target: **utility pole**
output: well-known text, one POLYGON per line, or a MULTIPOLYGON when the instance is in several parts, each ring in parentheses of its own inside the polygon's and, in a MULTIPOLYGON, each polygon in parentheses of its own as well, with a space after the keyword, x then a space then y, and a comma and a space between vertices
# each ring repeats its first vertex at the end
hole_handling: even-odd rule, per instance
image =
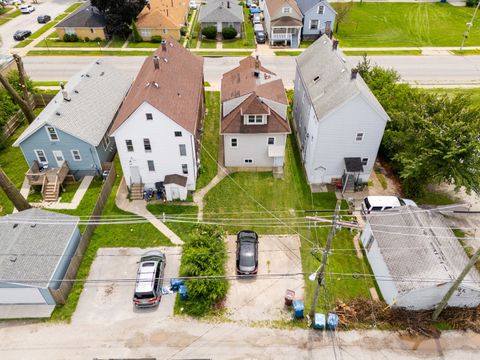
POLYGON ((467 30, 465 31, 461 46, 460 45, 460 50, 463 50, 464 45, 466 41, 469 36, 471 27, 473 26, 474 20, 479 9, 480 5, 480 1, 479 0, 475 9, 471 19, 466 25, 467 25, 467 30))
POLYGON ((335 211, 331 227, 327 239, 325 247, 322 258, 322 262, 319 270, 317 274, 317 285, 315 291, 314 297, 310 311, 309 316, 313 319, 315 315, 315 312, 318 302, 320 287, 325 287, 324 279, 325 277, 325 269, 331 247, 331 243, 335 234, 336 230, 337 222, 341 206, 341 200, 337 200, 335 211))
POLYGON ((480 257, 480 247, 472 256, 467 264, 450 288, 437 306, 432 316, 432 320, 435 321, 446 306, 449 300, 454 293, 457 289, 465 277, 479 259, 480 257))
POLYGON ((25 70, 24 69, 23 62, 20 56, 16 54, 13 54, 13 57, 17 65, 17 67, 19 75, 20 84, 22 88, 23 96, 23 98, 27 104, 30 104, 30 100, 26 80, 25 70))

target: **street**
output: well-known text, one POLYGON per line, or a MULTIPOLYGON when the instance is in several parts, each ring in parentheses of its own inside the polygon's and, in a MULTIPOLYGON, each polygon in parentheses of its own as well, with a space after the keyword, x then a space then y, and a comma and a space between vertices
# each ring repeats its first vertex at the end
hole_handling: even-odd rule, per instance
MULTIPOLYGON (((403 80, 413 84, 428 86, 480 86, 480 56, 464 56, 438 55, 436 56, 375 56, 370 58, 372 62, 384 67, 396 69, 401 75, 403 80)), ((35 81, 52 81, 67 80, 74 74, 99 57, 79 56, 30 56, 24 58, 25 67, 31 78, 35 81)), ((222 74, 237 66, 241 58, 235 57, 225 57, 221 58, 205 58, 204 72, 205 78, 214 88, 218 89, 222 74)), ((282 77, 286 87, 293 87, 293 82, 295 75, 295 57, 261 56, 262 65, 270 69, 282 77)), ((104 58, 118 68, 133 76, 135 76, 144 60, 141 56, 109 56, 104 58)), ((354 65, 362 58, 358 57, 348 57, 347 60, 354 65)))
POLYGON ((14 47, 17 42, 13 38, 14 33, 18 30, 29 30, 33 33, 44 25, 37 22, 37 17, 40 15, 51 15, 52 20, 57 16, 62 13, 72 4, 78 1, 75 0, 40 0, 38 4, 33 4, 35 11, 30 14, 22 14, 6 23, 0 27, 1 45, 2 46, 1 53, 8 53, 10 48, 14 47))

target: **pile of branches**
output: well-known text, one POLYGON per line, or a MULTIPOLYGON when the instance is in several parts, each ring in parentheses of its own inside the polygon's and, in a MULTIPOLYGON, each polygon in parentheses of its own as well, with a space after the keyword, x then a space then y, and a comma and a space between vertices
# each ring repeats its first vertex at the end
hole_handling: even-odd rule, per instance
POLYGON ((447 323, 450 328, 458 330, 472 330, 480 334, 480 306, 472 309, 460 308, 446 308, 442 313, 436 322, 432 321, 433 310, 415 311, 397 308, 392 308, 380 301, 361 299, 355 299, 347 303, 338 300, 336 307, 336 312, 339 317, 341 327, 347 329, 353 326, 361 326, 365 324, 375 325, 381 328, 390 328, 392 327, 405 330, 409 335, 422 335, 430 337, 438 337, 440 333, 434 323, 447 323))

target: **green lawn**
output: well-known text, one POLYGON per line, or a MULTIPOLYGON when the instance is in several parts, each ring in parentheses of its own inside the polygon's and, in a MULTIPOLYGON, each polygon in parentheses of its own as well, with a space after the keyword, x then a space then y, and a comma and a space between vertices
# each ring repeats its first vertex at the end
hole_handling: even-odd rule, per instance
POLYGON ((70 14, 66 13, 63 13, 61 14, 54 18, 56 19, 53 20, 58 21, 59 21, 63 19, 70 14))
POLYGON ((200 51, 196 51, 192 50, 192 52, 198 55, 206 57, 232 57, 230 56, 237 57, 241 57, 250 56, 252 53, 252 51, 200 51))
POLYGON ((129 42, 127 46, 129 48, 152 48, 156 49, 162 44, 158 43, 151 42, 145 41, 141 41, 143 42, 134 43, 136 42, 129 42))
POLYGON ((471 99, 471 102, 472 106, 479 106, 480 102, 480 87, 475 88, 425 88, 421 90, 434 93, 437 93, 441 95, 445 95, 452 96, 458 94, 462 94, 469 95, 471 99))
POLYGON ((187 41, 186 47, 192 49, 196 48, 197 44, 198 38, 202 36, 201 33, 200 23, 198 22, 197 22, 199 11, 195 11, 195 16, 193 20, 193 24, 191 30, 192 31, 188 34, 186 35, 190 37, 190 39, 191 40, 187 41))
POLYGON ((440 192, 427 191, 427 192, 420 197, 417 197, 413 199, 418 205, 431 205, 442 206, 454 204, 456 203, 456 200, 446 193, 440 192))
POLYGON ((86 42, 82 41, 74 42, 66 42, 58 40, 42 40, 42 41, 38 43, 35 47, 50 48, 64 48, 62 47, 71 48, 96 48, 105 47, 107 43, 106 41, 101 41, 99 46, 96 41, 92 41, 86 42))
MULTIPOLYGON (((344 22, 339 24, 339 32, 334 34, 340 41, 340 46, 345 47, 403 47, 426 46, 460 46, 466 27, 466 23, 470 21, 473 12, 473 8, 455 7, 449 4, 435 3, 354 3, 352 8, 344 22)), ((480 26, 473 26, 470 35, 465 45, 472 46, 480 44, 480 26)), ((332 3, 334 8, 339 5, 332 3)))
POLYGON ((112 51, 88 50, 32 50, 27 53, 27 56, 146 56, 151 55, 154 51, 133 51, 135 50, 129 51, 114 50, 112 51))
POLYGON ((81 180, 80 180, 73 183, 64 185, 64 191, 60 191, 60 202, 64 202, 68 203, 72 201, 74 196, 80 185, 81 184, 81 180))
POLYGON ((475 55, 480 55, 480 49, 475 49, 471 50, 451 50, 452 53, 456 55, 464 56, 475 55))
POLYGON ((68 8, 64 11, 64 12, 68 14, 68 13, 72 13, 74 11, 83 4, 85 3, 80 2, 78 3, 73 4, 68 8))
POLYGON ((217 44, 218 43, 214 40, 202 39, 200 44, 200 48, 205 49, 215 49, 217 44))
POLYGON ((249 9, 244 6, 243 10, 244 14, 244 31, 241 37, 233 40, 223 40, 223 48, 256 48, 254 31, 252 22, 249 15, 249 9))
POLYGON ((167 220, 166 225, 180 237, 185 242, 190 240, 191 233, 193 228, 196 224, 198 209, 196 206, 180 205, 173 203, 167 203, 165 204, 151 204, 147 205, 147 208, 151 213, 159 216, 165 214, 167 220), (170 217, 172 221, 168 221, 169 217, 170 217))
POLYGON ((51 21, 43 26, 38 30, 32 34, 29 38, 32 39, 36 39, 46 32, 58 23, 59 22, 53 21, 51 21))
POLYGON ((358 51, 351 51, 347 50, 342 52, 348 56, 364 56, 362 55, 371 56, 393 55, 397 56, 400 55, 422 55, 422 51, 420 50, 394 50, 362 51, 364 50, 358 51))
POLYGON ((34 41, 34 39, 30 39, 28 38, 18 43, 13 47, 17 48, 21 48, 25 47, 30 44, 30 43, 34 41))
POLYGON ((305 41, 301 41, 300 46, 300 48, 307 48, 315 41, 311 41, 303 40, 305 41))
POLYGON ((281 50, 279 51, 274 51, 274 54, 277 56, 297 56, 303 53, 301 52, 303 51, 290 51, 286 50, 286 51, 281 50))
POLYGON ((34 87, 43 86, 60 86, 60 83, 62 82, 65 86, 67 83, 67 81, 34 81, 33 80, 32 84, 34 87))
POLYGON ((127 40, 122 37, 114 35, 112 40, 108 45, 109 48, 121 48, 126 41, 127 40))
POLYGON ((0 25, 2 25, 6 23, 14 18, 19 17, 17 16, 21 15, 21 11, 18 9, 10 13, 5 13, 0 16, 0 25))
POLYGON ((200 168, 196 186, 197 191, 205 186, 214 178, 217 173, 218 166, 216 161, 211 158, 206 152, 216 157, 218 153, 219 143, 220 104, 220 92, 212 92, 208 91, 205 93, 206 99, 206 107, 207 111, 205 117, 202 136, 202 146, 200 152, 201 165, 200 168))

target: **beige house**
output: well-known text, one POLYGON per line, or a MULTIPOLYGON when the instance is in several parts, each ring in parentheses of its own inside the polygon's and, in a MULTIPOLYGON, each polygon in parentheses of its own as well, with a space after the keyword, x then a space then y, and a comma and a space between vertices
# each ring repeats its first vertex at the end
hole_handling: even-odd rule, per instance
POLYGON ((63 39, 65 34, 76 35, 79 39, 83 39, 87 38, 91 40, 98 38, 104 40, 107 38, 106 27, 106 22, 104 17, 96 7, 91 6, 90 2, 86 2, 86 3, 60 22, 55 27, 60 39, 63 39))
POLYGON ((152 36, 161 36, 162 38, 173 37, 176 41, 180 40, 181 34, 181 28, 187 24, 188 11, 189 11, 188 1, 184 0, 151 0, 137 17, 136 25, 142 39, 147 41, 151 40, 152 36))

